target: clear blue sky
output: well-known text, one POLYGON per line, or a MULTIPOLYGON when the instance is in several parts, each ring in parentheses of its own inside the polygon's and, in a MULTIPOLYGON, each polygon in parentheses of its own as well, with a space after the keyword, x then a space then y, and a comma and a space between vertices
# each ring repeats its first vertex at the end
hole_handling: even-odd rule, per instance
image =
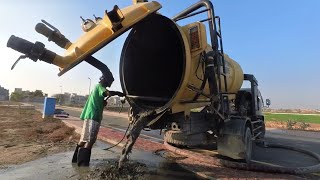
MULTIPOLYGON (((262 1, 252 0, 237 1, 233 0, 218 0, 212 1, 215 6, 216 14, 222 18, 222 27, 225 53, 240 63, 245 73, 253 73, 259 81, 260 88, 265 98, 272 98, 273 108, 320 108, 320 86, 318 78, 320 77, 320 63, 319 59, 320 55, 320 0, 314 0, 303 1, 299 0, 266 0, 262 1)), ((34 31, 34 27, 41 19, 45 19, 57 27, 72 41, 76 40, 82 33, 80 26, 80 15, 86 18, 92 18, 92 14, 102 16, 105 9, 110 10, 116 4, 123 8, 131 4, 132 0, 120 0, 116 1, 106 0, 60 0, 52 1, 32 0, 28 1, 20 0, 1 1, 0 12, 0 20, 1 24, 0 43, 1 62, 0 71, 0 85, 12 90, 16 87, 31 90, 40 89, 50 94, 61 92, 60 85, 64 92, 74 92, 87 95, 89 83, 88 76, 92 79, 93 84, 97 83, 100 72, 85 63, 79 65, 61 77, 57 77, 58 69, 54 66, 40 62, 35 63, 29 60, 22 60, 13 71, 9 69, 20 54, 6 47, 6 43, 11 34, 22 37, 31 41, 41 41, 45 43, 47 48, 61 54, 63 50, 59 48, 34 31)), ((120 84, 118 79, 119 57, 126 35, 123 35, 94 55, 109 66, 117 79, 111 89, 120 90, 120 84)), ((193 0, 185 1, 178 0, 170 1, 160 0, 163 7, 160 11, 163 15, 170 17, 197 1, 193 0)), ((182 22, 184 24, 201 18, 201 17, 182 22)))

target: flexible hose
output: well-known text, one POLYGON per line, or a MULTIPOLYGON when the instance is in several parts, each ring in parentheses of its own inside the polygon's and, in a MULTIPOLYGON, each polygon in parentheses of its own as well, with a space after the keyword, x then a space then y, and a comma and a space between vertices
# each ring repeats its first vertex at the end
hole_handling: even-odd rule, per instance
POLYGON ((110 147, 102 149, 105 150, 106 150, 106 151, 111 149, 117 146, 123 141, 126 136, 130 126, 131 126, 131 123, 129 123, 129 124, 124 134, 124 135, 120 141, 116 144, 110 147))
POLYGON ((252 162, 248 164, 246 163, 242 163, 228 160, 224 160, 220 159, 219 162, 220 160, 221 165, 231 168, 246 170, 255 171, 259 171, 273 173, 277 173, 298 174, 308 174, 313 173, 320 172, 320 155, 311 151, 306 150, 291 146, 275 144, 268 144, 264 147, 267 148, 279 148, 294 151, 305 154, 314 158, 318 161, 318 164, 310 166, 302 167, 278 167, 252 162))
POLYGON ((318 161, 318 164, 310 166, 302 167, 277 167, 270 165, 263 164, 252 162, 248 164, 229 160, 222 159, 218 159, 210 156, 206 156, 200 153, 194 152, 188 150, 176 148, 166 142, 164 143, 167 149, 180 155, 189 157, 195 160, 201 161, 206 163, 231 168, 252 171, 256 171, 272 173, 277 173, 296 174, 294 175, 303 174, 308 174, 320 172, 320 155, 311 151, 306 150, 295 147, 283 145, 275 144, 269 144, 264 147, 266 148, 279 148, 286 149, 294 151, 308 155, 314 158, 318 161))

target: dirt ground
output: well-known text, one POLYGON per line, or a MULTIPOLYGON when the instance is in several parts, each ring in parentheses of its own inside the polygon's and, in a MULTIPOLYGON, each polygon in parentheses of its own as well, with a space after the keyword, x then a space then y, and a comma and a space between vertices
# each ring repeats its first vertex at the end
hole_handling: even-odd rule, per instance
MULTIPOLYGON (((283 129, 287 129, 287 125, 286 122, 280 121, 266 121, 266 127, 272 128, 283 129)), ((320 131, 320 124, 309 123, 307 124, 310 124, 310 127, 309 127, 304 130, 309 131, 320 131)), ((299 124, 298 124, 292 127, 294 128, 292 129, 297 130, 301 130, 299 124)))
POLYGON ((52 118, 42 119, 41 115, 38 111, 31 109, 24 109, 5 107, 0 107, 0 150, 1 154, 0 159, 0 168, 4 168, 10 165, 20 164, 42 157, 52 154, 72 149, 79 138, 72 128, 66 126, 61 120, 52 118))

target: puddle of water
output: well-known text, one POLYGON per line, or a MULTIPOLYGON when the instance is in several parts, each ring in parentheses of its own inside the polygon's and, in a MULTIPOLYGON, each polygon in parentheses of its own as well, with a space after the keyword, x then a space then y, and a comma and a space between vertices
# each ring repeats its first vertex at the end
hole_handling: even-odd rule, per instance
MULTIPOLYGON (((86 179, 87 175, 108 160, 118 160, 120 156, 121 152, 121 148, 114 148, 107 152, 101 149, 110 146, 101 142, 97 142, 97 146, 92 150, 92 154, 91 158, 90 167, 77 167, 76 165, 72 165, 71 160, 73 152, 66 152, 53 155, 33 161, 21 165, 13 166, 1 170, 0 173, 1 179, 86 179)), ((130 161, 135 161, 146 164, 148 171, 146 175, 147 179, 154 179, 152 180, 163 179, 171 180, 178 179, 197 179, 196 175, 183 169, 172 161, 166 159, 162 157, 149 152, 145 152, 139 151, 134 150, 130 157, 130 161)))

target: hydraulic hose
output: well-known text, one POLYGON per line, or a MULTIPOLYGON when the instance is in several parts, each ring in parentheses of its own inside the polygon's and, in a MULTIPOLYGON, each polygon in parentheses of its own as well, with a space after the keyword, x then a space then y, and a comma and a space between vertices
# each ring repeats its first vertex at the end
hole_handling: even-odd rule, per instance
POLYGON ((124 140, 127 135, 127 133, 131 125, 131 124, 130 122, 121 140, 117 143, 110 147, 102 149, 105 150, 106 150, 106 151, 111 149, 117 146, 124 140))
POLYGON ((87 56, 89 57, 86 57, 85 61, 94 67, 100 70, 102 74, 106 77, 107 80, 113 82, 114 80, 114 78, 112 73, 108 67, 108 66, 92 56, 87 56))
POLYGON ((318 164, 310 166, 302 167, 277 167, 270 165, 262 164, 254 162, 246 163, 238 162, 230 160, 220 159, 215 158, 210 156, 206 156, 196 152, 190 152, 192 151, 177 148, 165 142, 165 145, 167 149, 181 155, 190 157, 190 158, 210 164, 214 164, 214 165, 237 169, 252 171, 256 171, 272 173, 282 173, 298 175, 304 174, 308 174, 320 172, 320 155, 311 151, 306 150, 291 146, 275 144, 268 144, 263 147, 267 148, 280 148, 289 150, 294 151, 305 154, 314 158, 318 161, 318 164))

